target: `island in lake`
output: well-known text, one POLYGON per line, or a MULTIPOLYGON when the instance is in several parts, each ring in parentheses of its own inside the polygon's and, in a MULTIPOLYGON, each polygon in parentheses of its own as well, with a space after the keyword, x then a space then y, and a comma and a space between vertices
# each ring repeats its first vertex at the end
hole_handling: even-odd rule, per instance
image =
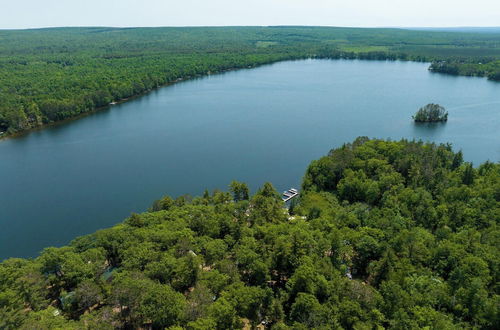
POLYGON ((436 104, 431 103, 419 109, 416 114, 412 117, 415 122, 446 122, 448 118, 448 113, 442 105, 436 104))

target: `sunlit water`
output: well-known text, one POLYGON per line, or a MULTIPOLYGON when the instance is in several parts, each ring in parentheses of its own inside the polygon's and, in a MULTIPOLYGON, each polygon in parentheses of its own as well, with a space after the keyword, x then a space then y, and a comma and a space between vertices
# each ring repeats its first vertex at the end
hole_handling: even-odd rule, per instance
POLYGON ((427 72, 428 64, 405 62, 307 60, 280 63, 249 70, 236 71, 181 83, 152 92, 148 95, 74 121, 28 134, 22 137, 0 141, 0 258, 35 256, 43 247, 66 244, 75 237, 118 223, 132 212, 144 211, 156 199, 164 195, 201 194, 204 189, 225 188, 232 179, 248 182, 253 191, 265 181, 271 181, 279 190, 299 186, 308 162, 325 154, 331 149, 362 135, 373 137, 398 139, 405 138, 452 143, 457 150, 462 149, 467 160, 478 164, 486 160, 500 161, 500 84, 480 78, 455 77, 427 72), (410 118, 418 108, 432 102, 441 104, 449 110, 449 121, 445 124, 415 125, 410 118))

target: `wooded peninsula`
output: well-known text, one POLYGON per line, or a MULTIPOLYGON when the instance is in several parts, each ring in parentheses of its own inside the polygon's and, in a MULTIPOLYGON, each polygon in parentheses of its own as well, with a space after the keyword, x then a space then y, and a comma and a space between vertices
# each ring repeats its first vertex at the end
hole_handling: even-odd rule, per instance
POLYGON ((406 60, 431 62, 430 71, 458 75, 483 76, 493 80, 500 80, 500 56, 499 33, 432 31, 393 29, 376 29, 280 26, 276 27, 147 28, 59 28, 24 30, 0 30, 0 137, 14 134, 89 112, 146 92, 163 85, 198 76, 233 69, 246 68, 278 61, 311 58, 386 60, 406 60))
POLYGON ((500 274, 500 251, 498 222, 500 218, 500 164, 486 162, 476 168, 462 160, 462 152, 453 152, 451 146, 403 140, 399 142, 369 139, 361 137, 312 162, 305 173, 299 201, 286 210, 280 196, 269 182, 251 197, 245 183, 233 182, 229 191, 205 192, 202 197, 160 198, 147 213, 132 215, 121 224, 76 239, 67 247, 46 249, 35 259, 8 259, 0 264, 0 328, 5 329, 183 329, 239 329, 260 324, 272 329, 421 329, 498 329, 500 325, 498 285, 500 274))

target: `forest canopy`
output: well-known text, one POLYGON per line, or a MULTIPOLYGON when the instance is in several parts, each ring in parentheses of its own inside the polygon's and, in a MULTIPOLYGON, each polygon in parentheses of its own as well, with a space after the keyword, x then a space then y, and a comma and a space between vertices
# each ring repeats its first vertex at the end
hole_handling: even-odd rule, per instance
POLYGON ((475 167, 463 161, 462 153, 453 151, 450 146, 403 140, 399 142, 358 138, 310 164, 304 176, 300 200, 287 211, 273 186, 268 182, 251 197, 244 183, 232 182, 229 192, 216 191, 194 198, 183 196, 175 199, 166 196, 156 201, 148 212, 132 215, 121 224, 74 240, 70 245, 60 248, 47 248, 35 259, 10 259, 0 263, 0 329, 111 329, 115 328, 192 329, 237 329, 260 324, 272 329, 407 329, 428 328, 447 329, 466 328, 499 329, 500 237, 500 164, 487 162, 475 167))
POLYGON ((79 115, 146 92, 165 84, 192 77, 232 69, 245 68, 278 61, 307 58, 315 58, 383 60, 407 60, 432 62, 431 71, 453 74, 484 76, 500 81, 500 50, 498 33, 478 33, 419 31, 396 29, 374 29, 307 27, 223 27, 201 28, 96 28, 61 28, 22 30, 0 30, 0 133, 4 136, 79 115))

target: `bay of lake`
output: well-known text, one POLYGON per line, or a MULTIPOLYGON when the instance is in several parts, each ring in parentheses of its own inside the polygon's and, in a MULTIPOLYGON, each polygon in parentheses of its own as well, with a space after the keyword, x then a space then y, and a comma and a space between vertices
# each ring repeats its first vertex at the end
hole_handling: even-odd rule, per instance
POLYGON ((481 78, 447 76, 428 72, 428 63, 341 60, 304 60, 278 63, 248 70, 234 71, 183 82, 156 90, 144 96, 63 124, 53 126, 18 137, 0 141, 0 260, 9 257, 34 257, 45 247, 64 245, 74 238, 118 223, 133 212, 144 212, 155 200, 166 194, 174 197, 184 194, 201 195, 204 189, 226 189, 231 180, 245 181, 253 191, 268 180, 280 190, 299 186, 307 165, 332 149, 361 136, 399 140, 403 138, 452 143, 455 150, 463 150, 465 159, 477 165, 487 160, 500 161, 500 84, 481 78), (430 102, 442 104, 450 113, 446 124, 415 125, 410 118, 422 106, 430 102))

